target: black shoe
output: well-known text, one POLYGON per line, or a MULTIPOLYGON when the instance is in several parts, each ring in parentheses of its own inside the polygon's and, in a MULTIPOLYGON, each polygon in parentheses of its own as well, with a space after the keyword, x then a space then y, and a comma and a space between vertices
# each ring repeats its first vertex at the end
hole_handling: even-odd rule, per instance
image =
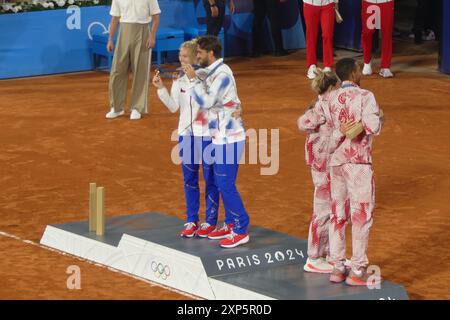
POLYGON ((273 55, 273 56, 278 57, 285 56, 289 54, 286 50, 278 50, 274 52, 273 55))

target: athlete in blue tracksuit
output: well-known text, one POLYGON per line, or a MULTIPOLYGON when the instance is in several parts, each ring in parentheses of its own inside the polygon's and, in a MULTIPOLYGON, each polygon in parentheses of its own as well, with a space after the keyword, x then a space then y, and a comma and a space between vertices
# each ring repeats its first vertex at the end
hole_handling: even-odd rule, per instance
POLYGON ((248 229, 249 217, 236 186, 236 181, 240 158, 244 150, 246 136, 241 117, 233 117, 233 113, 240 107, 240 101, 238 97, 236 83, 232 71, 220 58, 221 52, 220 42, 216 36, 202 36, 197 39, 198 47, 197 56, 199 64, 206 68, 207 74, 205 78, 200 79, 192 68, 188 66, 186 70, 187 75, 195 85, 191 94, 202 111, 207 111, 209 127, 214 149, 214 168, 215 180, 223 199, 226 213, 225 223, 223 227, 212 232, 207 236, 211 239, 221 239, 220 246, 230 248, 249 242, 248 229))
MULTIPOLYGON (((178 130, 180 155, 184 182, 184 188, 187 212, 187 218, 185 226, 180 235, 188 238, 195 236, 205 237, 216 228, 218 216, 219 198, 219 191, 215 184, 213 155, 214 153, 205 112, 200 112, 198 105, 191 96, 191 92, 195 84, 183 73, 173 81, 170 94, 163 84, 159 76, 155 76, 153 83, 158 89, 157 93, 159 98, 171 112, 176 112, 179 108, 180 114, 178 130), (205 203, 206 207, 205 222, 199 225, 200 192, 199 185, 199 172, 200 162, 202 166, 205 185, 205 203)), ((181 45, 179 57, 182 65, 193 64, 196 59, 197 45, 195 41, 187 41, 181 45)))

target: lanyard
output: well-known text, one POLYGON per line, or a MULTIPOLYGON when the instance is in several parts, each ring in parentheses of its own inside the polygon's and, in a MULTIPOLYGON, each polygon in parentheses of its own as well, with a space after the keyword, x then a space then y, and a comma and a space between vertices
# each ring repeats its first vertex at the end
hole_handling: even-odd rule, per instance
POLYGON ((210 76, 215 73, 216 70, 223 65, 223 61, 221 62, 209 72, 203 81, 204 81, 210 76))
POLYGON ((346 84, 341 86, 342 90, 343 89, 351 87, 357 87, 359 86, 353 83, 346 83, 346 84))

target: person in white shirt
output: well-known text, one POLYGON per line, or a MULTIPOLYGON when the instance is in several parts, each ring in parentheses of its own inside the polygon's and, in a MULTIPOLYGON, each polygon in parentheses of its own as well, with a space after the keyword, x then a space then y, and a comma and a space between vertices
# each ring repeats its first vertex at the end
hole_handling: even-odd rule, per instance
POLYGON ((226 248, 232 248, 247 243, 250 239, 248 233, 249 218, 240 195, 236 187, 236 181, 240 158, 244 150, 246 135, 241 117, 234 118, 233 114, 239 108, 241 103, 238 97, 236 83, 232 71, 221 59, 221 44, 216 36, 200 36, 197 40, 199 46, 197 56, 200 65, 206 68, 208 73, 203 79, 199 78, 192 66, 185 66, 186 73, 190 80, 196 83, 191 95, 202 110, 208 110, 208 121, 214 147, 214 171, 216 182, 223 199, 226 216, 224 226, 208 234, 208 239, 221 239, 220 246, 226 248))
MULTIPOLYGON (((184 188, 187 210, 187 218, 185 226, 180 235, 189 238, 197 235, 204 238, 215 229, 217 223, 219 203, 219 192, 214 180, 213 160, 211 154, 207 149, 211 147, 211 138, 209 132, 207 117, 205 111, 201 111, 198 105, 190 95, 194 85, 185 74, 181 74, 173 81, 170 93, 164 85, 158 73, 153 77, 153 85, 158 88, 157 93, 159 98, 172 113, 180 110, 179 124, 178 128, 181 163, 184 181, 184 188), (199 225, 200 191, 198 178, 200 158, 202 166, 205 185, 205 201, 206 207, 205 222, 199 225)), ((179 59, 182 66, 196 64, 197 44, 195 40, 183 42, 179 52, 179 59)))
POLYGON ((133 82, 130 106, 131 111, 130 120, 137 120, 141 118, 141 113, 147 112, 148 96, 148 88, 151 60, 151 49, 155 46, 156 34, 159 24, 159 15, 161 12, 157 0, 113 0, 112 3, 110 13, 112 17, 110 25, 110 30, 107 48, 109 52, 114 51, 114 55, 110 75, 109 87, 110 111, 106 114, 106 118, 111 119, 124 115, 124 106, 127 95, 129 70, 131 70, 133 77, 133 82), (116 43, 116 47, 114 48, 114 38, 119 21, 120 23, 120 28, 116 43))
POLYGON ((320 24, 322 31, 323 52, 324 72, 330 72, 334 62, 333 53, 334 21, 335 23, 335 7, 339 0, 303 0, 303 9, 306 27, 307 66, 308 70, 307 75, 308 79, 314 79, 316 75, 315 71, 317 67, 317 43, 319 24, 320 24))
POLYGON ((381 66, 379 74, 385 78, 390 78, 394 76, 390 69, 392 58, 392 37, 394 22, 394 0, 362 0, 362 43, 364 58, 364 67, 362 73, 364 75, 372 75, 372 41, 373 35, 377 27, 376 25, 378 21, 381 28, 382 41, 381 56, 381 66))

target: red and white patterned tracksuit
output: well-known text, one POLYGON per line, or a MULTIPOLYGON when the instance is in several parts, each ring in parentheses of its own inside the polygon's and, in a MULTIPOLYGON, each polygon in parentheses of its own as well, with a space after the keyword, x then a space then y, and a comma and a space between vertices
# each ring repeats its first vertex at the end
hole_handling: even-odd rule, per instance
POLYGON ((334 128, 338 128, 342 122, 352 120, 363 123, 364 131, 358 136, 351 140, 342 135, 336 149, 331 156, 330 165, 332 212, 330 223, 330 250, 331 260, 337 269, 344 270, 344 264, 346 257, 345 227, 351 220, 352 226, 352 242, 353 252, 351 260, 351 268, 356 271, 368 266, 368 259, 366 255, 370 229, 373 223, 373 218, 375 202, 375 187, 372 166, 372 140, 374 135, 378 135, 381 129, 380 112, 377 103, 373 94, 348 81, 344 81, 342 88, 338 90, 333 100, 329 104, 331 116, 334 128))
POLYGON ((333 124, 329 116, 326 121, 324 114, 323 107, 328 108, 327 104, 333 93, 327 93, 318 97, 318 100, 313 108, 308 110, 305 114, 298 119, 298 126, 300 130, 308 132, 305 144, 305 157, 306 162, 311 168, 312 179, 314 186, 313 213, 309 229, 308 242, 308 257, 312 259, 316 259, 329 254, 329 223, 331 215, 330 173, 329 168, 329 163, 330 157, 329 150, 329 140, 333 132, 333 124))

